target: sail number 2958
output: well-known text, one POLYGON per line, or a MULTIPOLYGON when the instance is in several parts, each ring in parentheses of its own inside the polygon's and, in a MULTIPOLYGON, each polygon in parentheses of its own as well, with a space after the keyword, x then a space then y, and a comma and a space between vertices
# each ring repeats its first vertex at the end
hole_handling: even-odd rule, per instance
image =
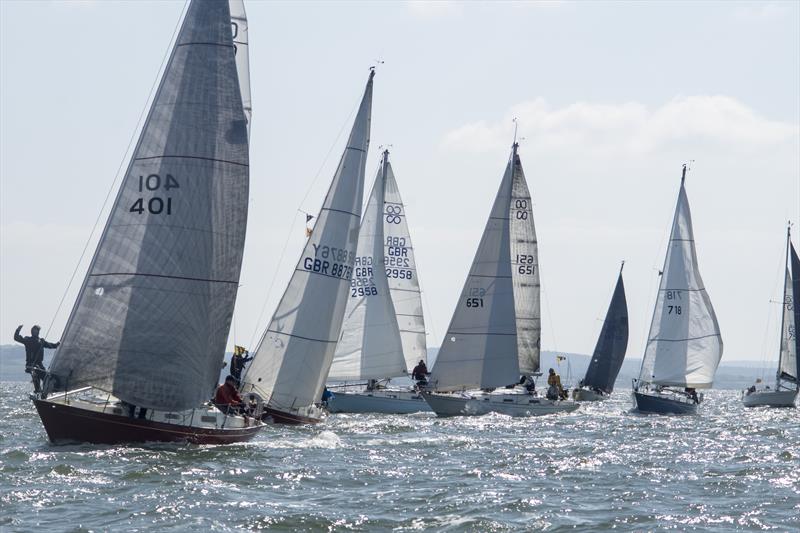
POLYGON ((163 176, 156 174, 151 174, 146 176, 140 175, 138 181, 138 193, 144 193, 147 191, 159 191, 157 196, 146 199, 142 197, 137 198, 128 210, 133 213, 142 214, 146 212, 150 214, 157 215, 163 214, 172 215, 172 197, 159 194, 163 191, 169 192, 172 189, 176 189, 180 187, 179 183, 175 177, 170 174, 163 176))

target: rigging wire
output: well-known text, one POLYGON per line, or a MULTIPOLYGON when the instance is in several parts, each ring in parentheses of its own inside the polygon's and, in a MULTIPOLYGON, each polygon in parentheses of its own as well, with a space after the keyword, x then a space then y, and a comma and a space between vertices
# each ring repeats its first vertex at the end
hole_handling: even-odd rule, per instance
POLYGON ((156 89, 163 75, 166 62, 170 55, 190 2, 186 0, 182 12, 174 28, 170 43, 166 50, 144 106, 140 114, 126 149, 120 162, 113 180, 104 200, 77 262, 46 331, 44 337, 47 337, 54 324, 81 265, 113 191, 120 178, 120 174, 124 165, 128 159, 134 140, 138 138, 137 134, 141 134, 142 122, 154 98, 156 89))

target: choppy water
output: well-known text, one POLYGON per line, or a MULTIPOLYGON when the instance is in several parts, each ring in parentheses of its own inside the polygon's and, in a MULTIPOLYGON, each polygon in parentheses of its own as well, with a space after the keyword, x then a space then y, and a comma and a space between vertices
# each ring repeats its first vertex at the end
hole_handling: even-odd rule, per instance
POLYGON ((267 529, 279 531, 436 529, 452 531, 579 530, 794 530, 800 529, 800 410, 743 410, 736 391, 710 391, 699 415, 686 417, 644 416, 630 413, 629 392, 620 390, 610 402, 586 405, 573 414, 523 419, 492 415, 476 418, 436 419, 431 413, 408 416, 332 415, 323 426, 305 428, 269 427, 251 443, 229 446, 51 446, 31 404, 25 400, 28 384, 3 382, 0 388, 0 531, 15 531, 196 530, 227 531, 267 529))

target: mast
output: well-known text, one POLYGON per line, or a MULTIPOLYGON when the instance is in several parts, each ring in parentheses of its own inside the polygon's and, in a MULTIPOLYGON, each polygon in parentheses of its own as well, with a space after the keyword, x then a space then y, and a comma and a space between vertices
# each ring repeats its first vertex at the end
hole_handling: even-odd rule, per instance
POLYGON ((784 342, 788 342, 788 339, 784 339, 784 331, 786 318, 787 306, 786 296, 789 278, 789 271, 787 266, 789 263, 789 250, 791 239, 790 233, 791 223, 787 222, 787 233, 785 257, 784 264, 784 283, 781 302, 782 306, 780 334, 779 353, 778 367, 776 374, 776 390, 779 390, 782 372, 781 369, 784 349, 783 351, 784 342))

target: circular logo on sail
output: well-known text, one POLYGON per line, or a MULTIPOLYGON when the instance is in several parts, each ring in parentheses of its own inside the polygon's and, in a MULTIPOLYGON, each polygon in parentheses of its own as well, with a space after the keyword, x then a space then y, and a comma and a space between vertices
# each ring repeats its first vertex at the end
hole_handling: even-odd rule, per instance
POLYGON ((386 207, 386 223, 399 224, 401 220, 402 208, 401 206, 396 206, 390 205, 386 207))

